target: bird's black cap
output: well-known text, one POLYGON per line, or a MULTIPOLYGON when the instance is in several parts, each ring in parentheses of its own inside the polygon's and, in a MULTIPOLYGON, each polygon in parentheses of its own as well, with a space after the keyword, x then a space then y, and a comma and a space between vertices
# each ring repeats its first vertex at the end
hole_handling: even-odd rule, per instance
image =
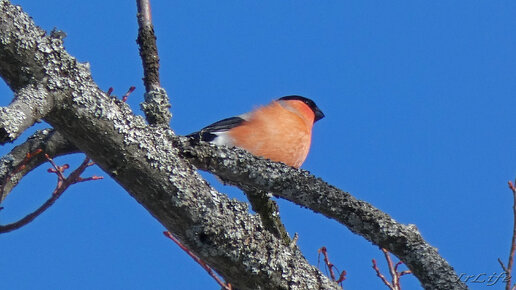
POLYGON ((315 122, 321 119, 325 116, 323 112, 318 108, 314 101, 308 98, 297 95, 291 95, 289 96, 285 96, 278 99, 279 100, 298 100, 303 102, 309 106, 312 110, 313 111, 315 116, 314 121, 315 122))

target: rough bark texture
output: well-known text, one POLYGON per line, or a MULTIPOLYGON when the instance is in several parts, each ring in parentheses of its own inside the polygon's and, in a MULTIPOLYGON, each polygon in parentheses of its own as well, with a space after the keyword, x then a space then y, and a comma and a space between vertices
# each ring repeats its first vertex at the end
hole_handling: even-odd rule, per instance
POLYGON ((307 171, 286 166, 280 163, 272 163, 264 159, 250 155, 239 149, 223 148, 212 146, 196 146, 190 143, 195 141, 179 137, 175 147, 181 148, 181 154, 192 162, 198 168, 212 172, 228 183, 233 184, 243 189, 250 188, 257 188, 274 194, 333 219, 348 227, 352 231, 394 254, 410 268, 426 289, 462 289, 466 286, 460 283, 451 266, 439 255, 437 250, 424 241, 415 225, 404 225, 397 222, 391 217, 366 202, 358 200, 349 194, 328 184, 321 179, 312 175, 307 171))
MULTIPOLYGON (((399 224, 386 214, 313 176, 307 172, 255 157, 241 150, 223 147, 219 148, 206 144, 191 144, 191 140, 175 136, 171 130, 150 126, 140 117, 133 114, 127 104, 108 96, 98 88, 91 78, 88 65, 79 63, 64 50, 60 38, 45 35, 21 9, 11 5, 8 0, 0 0, 0 76, 4 78, 17 96, 28 86, 36 88, 25 102, 43 102, 42 117, 70 142, 96 162, 100 167, 123 187, 162 224, 196 254, 211 266, 236 288, 243 289, 339 289, 337 285, 308 263, 296 247, 287 245, 266 230, 257 216, 250 215, 246 204, 233 200, 211 188, 200 176, 192 165, 213 172, 226 181, 241 187, 271 192, 340 222, 356 233, 397 255, 408 266, 427 289, 466 289, 447 262, 438 255, 437 251, 424 241, 415 227, 399 224)), ((17 118, 3 109, 0 113, 1 126, 5 131, 17 118)), ((9 133, 10 140, 17 137, 9 133)))
POLYGON ((255 212, 260 216, 262 223, 266 229, 278 238, 280 238, 286 244, 293 243, 286 229, 281 220, 279 213, 279 209, 277 203, 270 198, 271 196, 266 192, 259 190, 255 188, 245 188, 241 187, 246 195, 249 201, 254 212, 255 212))
POLYGON ((137 0, 138 12, 137 16, 139 27, 137 41, 144 71, 144 76, 143 80, 146 90, 144 97, 145 101, 141 103, 141 107, 146 116, 147 121, 152 125, 168 127, 171 118, 169 97, 164 89, 160 86, 159 67, 159 60, 157 44, 152 21, 150 1, 146 0, 137 0))
POLYGON ((60 134, 51 129, 39 130, 31 136, 27 141, 16 147, 9 153, 0 158, 0 187, 2 190, 0 193, 0 203, 21 180, 28 173, 42 164, 48 161, 43 155, 48 154, 51 158, 67 154, 76 153, 80 151, 60 134), (25 161, 26 153, 34 153, 37 149, 41 149, 43 154, 38 154, 25 161))

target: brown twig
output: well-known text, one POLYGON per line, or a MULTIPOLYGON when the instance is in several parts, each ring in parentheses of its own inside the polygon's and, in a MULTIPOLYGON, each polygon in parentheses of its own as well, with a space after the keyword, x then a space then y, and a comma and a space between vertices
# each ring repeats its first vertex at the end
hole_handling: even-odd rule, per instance
POLYGON ((394 286, 399 285, 399 278, 396 271, 389 253, 387 250, 383 249, 382 248, 382 252, 383 252, 388 265, 389 272, 392 278, 392 285, 394 286))
POLYGON ((56 165, 52 158, 46 154, 45 155, 48 161, 52 164, 53 168, 48 169, 48 172, 56 174, 58 179, 57 185, 49 199, 37 209, 23 218, 13 223, 1 226, 0 227, 0 233, 6 233, 20 228, 26 225, 32 221, 51 206, 66 190, 71 185, 80 182, 102 179, 104 177, 95 176, 84 178, 80 176, 86 168, 93 165, 87 156, 80 166, 76 169, 67 177, 64 176, 64 171, 69 168, 68 164, 61 166, 56 165))
POLYGON ((215 279, 218 284, 224 289, 228 290, 232 290, 232 287, 230 283, 224 283, 207 264, 198 257, 187 248, 169 232, 167 231, 163 232, 163 234, 174 242, 203 268, 211 277, 215 279))
POLYGON ((394 289, 393 287, 383 274, 381 272, 377 265, 377 263, 375 259, 372 259, 373 267, 373 268, 376 272, 377 276, 382 280, 385 285, 389 287, 389 289, 394 289))
POLYGON ((334 268, 338 273, 339 271, 334 264, 330 262, 326 247, 322 246, 318 251, 319 256, 318 257, 318 261, 320 258, 321 252, 324 257, 324 260, 327 271, 329 271, 331 279, 336 282, 342 286, 342 282, 346 279, 345 274, 346 276, 346 271, 344 270, 339 274, 339 278, 337 280, 334 272, 334 268))
POLYGON ((403 262, 399 261, 400 262, 396 263, 395 268, 395 272, 396 272, 398 276, 398 281, 399 279, 399 278, 403 276, 408 274, 412 274, 413 273, 409 270, 405 270, 401 272, 398 272, 398 267, 401 265, 403 265, 403 262))
MULTIPOLYGON (((131 86, 126 93, 122 96, 122 100, 123 102, 127 102, 129 96, 136 88, 135 86, 131 86)), ((114 90, 111 86, 106 93, 110 97, 114 90)))
POLYGON ((507 266, 506 268, 504 264, 499 257, 498 261, 506 274, 506 283, 505 290, 515 289, 516 285, 512 286, 512 270, 514 263, 514 257, 516 250, 516 188, 512 181, 508 181, 508 185, 513 194, 513 230, 511 246, 507 266))
POLYGON ((399 266, 403 264, 401 261, 398 262, 394 265, 389 253, 386 249, 382 248, 381 251, 383 252, 388 265, 389 270, 392 280, 390 283, 386 278, 380 271, 378 267, 375 259, 372 260, 373 266, 372 266, 375 271, 377 275, 389 289, 394 290, 401 290, 400 277, 413 273, 409 270, 398 272, 399 266))

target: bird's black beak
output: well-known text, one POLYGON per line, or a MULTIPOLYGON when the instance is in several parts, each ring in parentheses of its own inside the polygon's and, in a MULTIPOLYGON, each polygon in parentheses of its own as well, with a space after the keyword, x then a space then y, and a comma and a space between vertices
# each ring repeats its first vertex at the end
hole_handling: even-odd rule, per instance
POLYGON ((314 123, 319 120, 325 117, 324 113, 317 107, 316 107, 314 111, 315 116, 314 121, 314 123))

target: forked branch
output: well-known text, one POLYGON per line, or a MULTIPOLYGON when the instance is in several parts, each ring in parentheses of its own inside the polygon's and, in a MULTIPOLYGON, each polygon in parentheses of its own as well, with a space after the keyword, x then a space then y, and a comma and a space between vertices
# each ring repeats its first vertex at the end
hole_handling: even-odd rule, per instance
POLYGON ((41 150, 53 158, 59 156, 80 152, 76 147, 59 133, 51 129, 44 129, 36 132, 23 143, 15 147, 7 154, 0 159, 0 202, 4 200, 14 187, 21 181, 24 176, 36 168, 48 161, 43 154, 33 154, 41 150), (30 158, 27 158, 27 154, 32 154, 30 158))
POLYGON ((23 218, 10 224, 0 226, 0 233, 6 233, 20 228, 28 224, 54 204, 56 200, 60 198, 63 193, 73 184, 86 181, 102 179, 104 177, 95 176, 84 178, 80 176, 86 168, 94 164, 86 157, 82 164, 67 177, 64 176, 64 171, 69 168, 68 164, 61 166, 56 165, 56 164, 48 154, 44 154, 48 161, 52 164, 53 168, 49 168, 48 172, 57 174, 57 185, 50 198, 37 209, 23 218))
POLYGON ((413 273, 409 270, 401 271, 398 270, 399 266, 403 264, 401 261, 398 262, 394 265, 389 252, 385 249, 382 248, 381 251, 383 252, 388 265, 389 272, 392 280, 389 282, 385 276, 383 275, 378 267, 375 259, 372 260, 373 266, 372 266, 375 271, 377 275, 388 288, 392 290, 401 290, 400 278, 405 275, 413 273))

